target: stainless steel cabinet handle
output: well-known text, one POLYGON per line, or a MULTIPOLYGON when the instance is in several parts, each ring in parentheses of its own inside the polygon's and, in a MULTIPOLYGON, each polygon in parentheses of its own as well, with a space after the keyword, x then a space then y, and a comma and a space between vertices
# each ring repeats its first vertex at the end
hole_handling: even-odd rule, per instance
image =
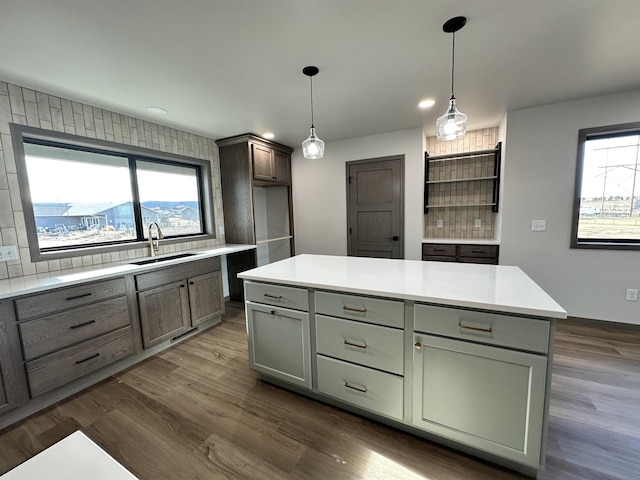
POLYGON ((355 343, 346 339, 344 341, 344 345, 349 346, 358 347, 356 348, 366 349, 367 347, 367 345, 364 341, 363 344, 355 343))
POLYGON ((366 393, 368 389, 367 388, 366 386, 359 386, 350 384, 348 381, 345 381, 345 387, 348 388, 355 390, 359 392, 366 393))
POLYGON ((280 295, 274 295, 266 293, 265 292, 264 297, 269 298, 276 299, 280 299, 283 297, 280 295))
POLYGON ((492 333, 492 327, 479 327, 463 325, 462 322, 459 322, 459 328, 462 329, 470 330, 487 333, 492 333))
POLYGON ((364 308, 360 309, 346 306, 343 306, 343 310, 348 311, 350 311, 360 313, 366 313, 366 308, 364 308))

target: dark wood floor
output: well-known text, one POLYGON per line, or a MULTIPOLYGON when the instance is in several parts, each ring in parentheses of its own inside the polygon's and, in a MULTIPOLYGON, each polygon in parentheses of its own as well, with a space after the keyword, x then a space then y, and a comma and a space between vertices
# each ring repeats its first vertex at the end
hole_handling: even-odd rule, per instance
MULTIPOLYGON (((248 366, 244 317, 240 304, 228 304, 223 324, 87 390, 0 433, 0 474, 5 472, 79 428, 142 480, 269 479, 466 480, 518 479, 522 476, 371 421, 258 381, 248 366)), ((539 479, 585 480, 640 479, 640 329, 618 328, 573 321, 561 322, 557 330, 546 472, 539 474, 539 479)))

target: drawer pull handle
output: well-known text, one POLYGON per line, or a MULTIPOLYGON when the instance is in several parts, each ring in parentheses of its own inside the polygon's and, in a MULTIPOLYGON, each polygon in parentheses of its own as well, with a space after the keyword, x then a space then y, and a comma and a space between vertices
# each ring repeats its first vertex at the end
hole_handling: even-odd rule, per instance
POLYGON ((264 297, 274 299, 282 299, 282 296, 280 295, 274 295, 266 293, 265 292, 264 297))
POLYGON ((367 346, 366 342, 362 342, 365 344, 354 343, 346 339, 344 341, 344 345, 349 346, 365 349, 367 348, 367 346))
POLYGON ((415 348, 418 350, 419 350, 423 347, 422 346, 421 342, 416 342, 415 344, 415 348))
POLYGON ((96 320, 92 320, 78 324, 70 326, 70 329, 75 329, 83 327, 91 324, 96 323, 96 320))
POLYGON ((446 250, 444 249, 433 249, 434 252, 446 252, 446 250))
POLYGON ((464 329, 482 332, 487 333, 492 333, 492 327, 483 327, 467 326, 462 324, 462 322, 458 322, 460 323, 458 324, 460 329, 464 329))
POLYGON ((343 310, 348 311, 360 313, 366 313, 366 308, 359 309, 357 308, 347 306, 343 306, 343 310))
POLYGON ((482 254, 487 253, 483 250, 472 250, 472 253, 475 254, 482 254))
POLYGON ((345 381, 345 387, 348 388, 355 390, 362 393, 366 393, 368 389, 367 388, 366 386, 359 386, 350 384, 348 381, 345 381))
POLYGON ((68 297, 65 299, 68 301, 82 298, 87 297, 92 295, 92 293, 88 292, 90 293, 86 293, 74 296, 68 297))
POLYGON ((101 354, 99 353, 95 353, 95 354, 81 360, 79 360, 74 363, 79 364, 80 364, 88 361, 92 359, 96 358, 101 354))

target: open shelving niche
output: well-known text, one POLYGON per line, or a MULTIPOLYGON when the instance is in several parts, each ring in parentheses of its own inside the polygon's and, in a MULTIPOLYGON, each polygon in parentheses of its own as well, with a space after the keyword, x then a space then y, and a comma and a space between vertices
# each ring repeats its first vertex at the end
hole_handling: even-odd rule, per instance
POLYGON ((491 207, 492 212, 497 212, 499 204, 499 193, 501 150, 500 141, 494 149, 430 157, 427 151, 425 154, 424 214, 428 214, 429 209, 478 207, 491 207))

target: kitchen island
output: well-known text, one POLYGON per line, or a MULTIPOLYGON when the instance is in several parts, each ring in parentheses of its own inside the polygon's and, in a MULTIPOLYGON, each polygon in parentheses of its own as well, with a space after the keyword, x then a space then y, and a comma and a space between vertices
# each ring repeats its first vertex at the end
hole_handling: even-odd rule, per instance
POLYGON ((518 267, 312 255, 301 255, 239 274, 244 281, 250 364, 262 379, 531 475, 544 468, 545 447, 555 320, 566 317, 566 312, 518 267))

